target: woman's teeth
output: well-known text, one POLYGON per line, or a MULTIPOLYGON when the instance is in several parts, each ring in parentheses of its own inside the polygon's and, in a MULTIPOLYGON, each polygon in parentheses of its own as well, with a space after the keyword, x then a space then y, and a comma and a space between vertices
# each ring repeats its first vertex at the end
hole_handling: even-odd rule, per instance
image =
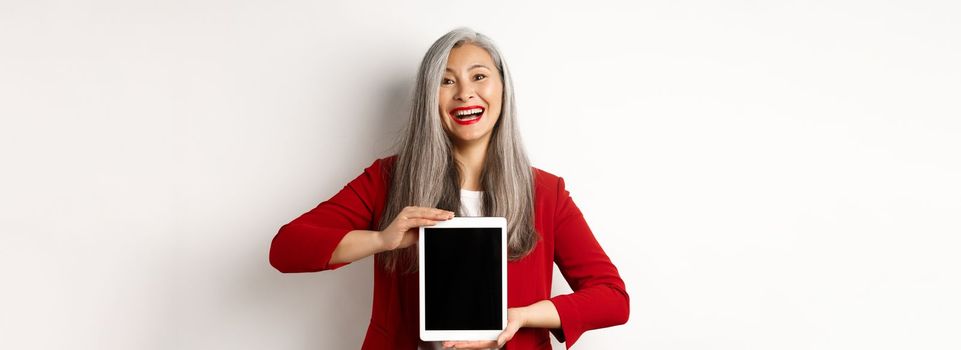
POLYGON ((472 119, 478 117, 483 113, 483 109, 479 108, 475 108, 468 110, 462 110, 455 112, 455 116, 459 119, 464 120, 472 119))

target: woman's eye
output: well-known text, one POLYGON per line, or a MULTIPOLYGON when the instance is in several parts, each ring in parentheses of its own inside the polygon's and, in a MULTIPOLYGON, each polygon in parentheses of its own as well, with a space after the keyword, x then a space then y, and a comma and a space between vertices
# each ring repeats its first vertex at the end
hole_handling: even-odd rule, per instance
POLYGON ((442 84, 449 84, 453 83, 453 80, 449 79, 445 79, 447 78, 443 79, 442 80, 442 84))
POLYGON ((475 75, 475 80, 480 80, 487 77, 485 76, 487 75, 482 74, 477 74, 479 75, 475 75))

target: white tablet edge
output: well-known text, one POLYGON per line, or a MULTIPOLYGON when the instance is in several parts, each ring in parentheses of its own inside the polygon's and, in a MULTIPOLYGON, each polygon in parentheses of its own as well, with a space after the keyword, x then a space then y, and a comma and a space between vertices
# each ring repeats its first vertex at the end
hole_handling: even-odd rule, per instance
POLYGON ((450 220, 439 222, 432 226, 426 226, 431 228, 458 227, 496 227, 501 228, 502 280, 502 330, 436 330, 430 331, 426 330, 425 315, 425 297, 424 274, 424 241, 425 237, 424 226, 419 227, 418 245, 419 279, 419 327, 421 341, 473 340, 496 340, 507 324, 507 230, 506 217, 456 217, 450 220))

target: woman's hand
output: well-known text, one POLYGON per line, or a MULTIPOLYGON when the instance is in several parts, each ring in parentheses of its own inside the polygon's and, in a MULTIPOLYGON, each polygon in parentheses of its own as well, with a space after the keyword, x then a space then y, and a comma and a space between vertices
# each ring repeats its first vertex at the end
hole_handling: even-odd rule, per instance
POLYGON ((447 220, 454 217, 454 213, 449 211, 433 208, 409 206, 401 210, 391 223, 384 230, 379 232, 377 236, 380 242, 382 252, 385 251, 409 247, 418 241, 418 226, 431 226, 442 220, 447 220))
POLYGON ((521 328, 525 326, 526 320, 524 308, 509 308, 507 316, 508 322, 507 326, 503 332, 499 335, 496 341, 446 341, 442 344, 444 348, 466 349, 476 349, 499 348, 503 346, 507 342, 512 339, 516 332, 521 328))

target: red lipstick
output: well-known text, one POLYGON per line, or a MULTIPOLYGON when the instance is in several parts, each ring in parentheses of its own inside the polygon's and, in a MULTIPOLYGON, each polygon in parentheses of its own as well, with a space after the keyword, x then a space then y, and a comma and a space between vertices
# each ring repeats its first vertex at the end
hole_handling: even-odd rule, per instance
POLYGON ((472 106, 458 107, 453 109, 448 112, 449 116, 457 123, 461 125, 468 125, 476 123, 480 120, 486 111, 484 107, 477 105, 472 106), (458 115, 458 112, 463 111, 475 110, 476 108, 480 111, 470 115, 458 115))

